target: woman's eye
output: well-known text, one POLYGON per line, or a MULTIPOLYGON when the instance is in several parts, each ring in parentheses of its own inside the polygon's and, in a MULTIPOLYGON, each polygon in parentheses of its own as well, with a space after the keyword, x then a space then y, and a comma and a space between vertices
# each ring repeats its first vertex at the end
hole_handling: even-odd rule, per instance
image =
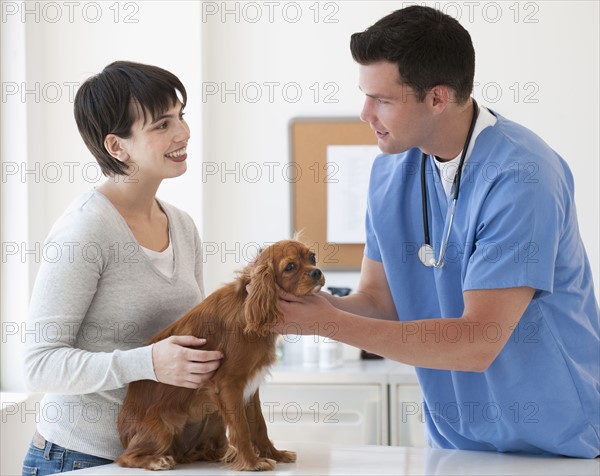
POLYGON ((288 272, 294 270, 295 268, 295 263, 288 263, 284 271, 288 272))
POLYGON ((164 122, 159 124, 157 128, 158 129, 166 129, 167 127, 167 123, 166 121, 164 122))

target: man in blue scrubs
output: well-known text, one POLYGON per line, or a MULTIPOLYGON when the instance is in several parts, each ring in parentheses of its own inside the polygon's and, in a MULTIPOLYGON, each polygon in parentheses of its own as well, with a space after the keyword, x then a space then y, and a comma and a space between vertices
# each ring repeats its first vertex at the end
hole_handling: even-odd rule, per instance
POLYGON ((434 447, 507 452, 551 453, 592 459, 600 454, 599 376, 600 370, 599 309, 595 299, 590 267, 578 230, 571 173, 565 161, 531 131, 473 102, 474 52, 469 33, 453 18, 427 7, 413 6, 394 12, 363 32, 352 35, 351 51, 359 66, 359 85, 366 97, 361 117, 373 127, 383 154, 377 157, 371 173, 366 222, 367 239, 358 291, 342 299, 324 293, 301 299, 282 293, 286 322, 299 324, 306 335, 315 332, 314 317, 337 326, 336 340, 415 366, 424 397, 423 407, 429 444, 434 447), (456 185, 453 180, 463 158, 459 195, 451 228, 450 213, 456 185), (434 254, 421 261, 417 250, 424 243, 426 226, 434 254), (444 259, 438 262, 448 228, 449 234, 444 259))

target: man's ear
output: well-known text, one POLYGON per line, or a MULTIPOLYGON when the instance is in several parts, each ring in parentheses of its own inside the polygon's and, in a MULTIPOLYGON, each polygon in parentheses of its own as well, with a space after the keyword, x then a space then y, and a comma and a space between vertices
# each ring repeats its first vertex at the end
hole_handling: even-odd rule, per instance
POLYGON ((123 144, 123 139, 114 134, 108 134, 104 140, 104 146, 108 153, 113 157, 118 160, 122 162, 127 162, 130 157, 128 153, 123 144))
POLYGON ((433 87, 430 91, 431 95, 432 106, 441 112, 446 108, 448 104, 455 101, 453 91, 448 87, 444 85, 438 85, 433 87))

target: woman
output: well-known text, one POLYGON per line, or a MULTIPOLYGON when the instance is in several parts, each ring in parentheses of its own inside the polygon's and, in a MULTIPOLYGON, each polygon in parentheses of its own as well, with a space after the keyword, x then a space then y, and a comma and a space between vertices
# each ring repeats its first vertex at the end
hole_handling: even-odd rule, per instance
POLYGON ((28 325, 38 332, 27 336, 24 355, 26 379, 31 390, 46 393, 40 405, 40 419, 23 467, 23 474, 43 475, 111 463, 122 451, 115 422, 129 382, 148 379, 189 388, 198 388, 214 374, 222 357, 221 353, 198 350, 206 341, 192 336, 173 336, 151 346, 143 346, 152 335, 178 318, 204 298, 200 237, 193 222, 186 213, 156 198, 156 193, 163 179, 181 176, 186 170, 186 147, 191 134, 182 114, 187 98, 184 86, 174 74, 154 66, 120 61, 109 65, 99 74, 88 79, 78 90, 74 105, 76 121, 82 138, 108 178, 103 184, 76 199, 54 226, 47 240, 62 251, 59 259, 41 264, 31 299, 28 325))

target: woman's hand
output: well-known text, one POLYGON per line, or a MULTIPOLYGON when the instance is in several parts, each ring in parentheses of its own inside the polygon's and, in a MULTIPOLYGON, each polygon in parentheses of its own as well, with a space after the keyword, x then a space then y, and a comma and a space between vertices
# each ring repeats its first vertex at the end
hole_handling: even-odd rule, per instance
POLYGON ((213 376, 220 364, 224 354, 218 351, 207 351, 187 348, 193 346, 203 346, 207 340, 191 336, 171 336, 154 344, 152 350, 152 357, 155 374, 159 382, 171 385, 195 389, 200 387, 213 376))

